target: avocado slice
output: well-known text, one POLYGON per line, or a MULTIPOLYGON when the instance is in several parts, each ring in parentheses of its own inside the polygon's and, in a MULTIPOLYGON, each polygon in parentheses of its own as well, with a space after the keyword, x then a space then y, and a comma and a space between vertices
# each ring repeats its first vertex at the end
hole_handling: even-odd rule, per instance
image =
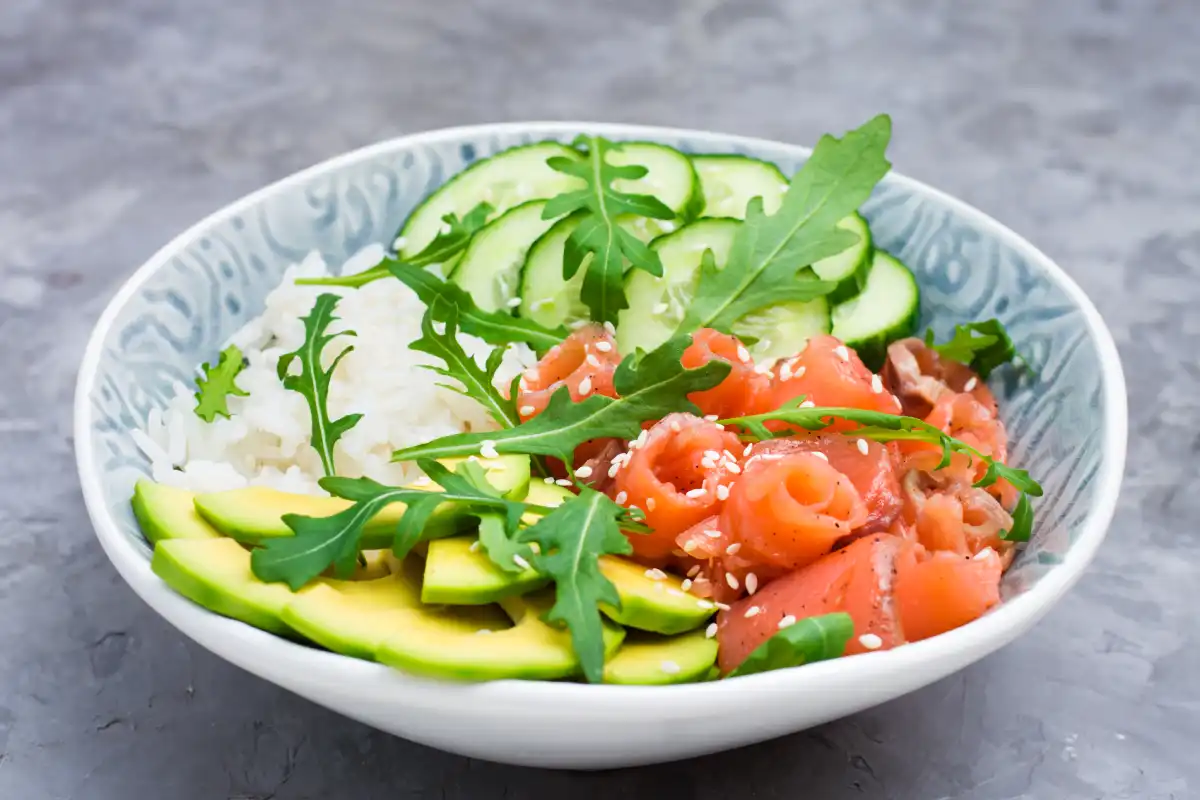
MULTIPOLYGON (((506 598, 501 604, 514 623, 506 629, 483 628, 475 622, 466 622, 455 610, 432 613, 427 611, 409 612, 403 623, 403 629, 383 642, 375 656, 378 661, 403 670, 434 677, 464 680, 536 679, 547 680, 575 677, 580 669, 568 631, 550 626, 540 619, 553 602, 548 595, 506 598)), ((606 621, 603 632, 606 656, 617 650, 624 636, 624 630, 606 621)))
POLYGON ((457 605, 478 605, 492 603, 510 596, 524 594, 547 585, 550 581, 530 567, 516 574, 501 570, 477 545, 477 537, 472 535, 446 538, 429 542, 421 594, 423 602, 457 605))
POLYGON ((143 533, 151 544, 167 539, 211 539, 220 537, 219 532, 197 514, 193 501, 195 493, 179 488, 156 483, 145 479, 139 479, 135 485, 132 501, 133 511, 143 533))
POLYGON ((615 585, 621 601, 620 610, 604 604, 600 609, 614 621, 633 628, 667 635, 682 633, 703 625, 715 612, 715 604, 684 591, 680 577, 669 574, 659 581, 649 577, 645 567, 628 560, 611 556, 602 556, 599 560, 600 572, 615 585))
POLYGON ((195 602, 219 614, 242 621, 267 631, 287 635, 292 631, 281 619, 281 612, 295 596, 285 583, 263 583, 252 574, 250 552, 233 539, 220 537, 213 539, 163 539, 156 543, 151 564, 152 570, 176 591, 195 602))
POLYGON ((664 685, 699 681, 705 679, 714 667, 718 651, 717 640, 707 638, 704 631, 699 630, 675 636, 666 637, 644 634, 629 637, 605 666, 604 681, 611 684, 642 685, 664 685))
MULTIPOLYGON (((293 494, 259 486, 240 489, 197 495, 193 503, 200 516, 223 534, 246 544, 257 544, 267 539, 294 535, 281 518, 287 513, 318 517, 331 516, 351 506, 351 501, 340 498, 293 494)), ((502 455, 491 459, 478 459, 484 467, 493 486, 511 499, 522 499, 529 486, 530 465, 528 455, 502 455)), ((385 508, 365 525, 360 546, 364 549, 390 548, 396 525, 405 510, 403 504, 397 503, 385 508)), ((459 508, 447 506, 436 511, 426 526, 427 539, 451 535, 458 531, 459 508)), ((452 468, 460 459, 446 459, 443 463, 452 468)), ((437 491, 436 486, 426 487, 437 491)))

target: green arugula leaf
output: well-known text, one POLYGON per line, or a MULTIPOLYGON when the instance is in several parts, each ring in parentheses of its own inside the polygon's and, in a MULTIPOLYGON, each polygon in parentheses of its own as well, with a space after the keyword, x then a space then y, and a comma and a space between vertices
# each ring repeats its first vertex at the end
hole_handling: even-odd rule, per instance
POLYGON ((995 318, 984 321, 955 326, 952 338, 947 342, 939 345, 934 343, 933 329, 926 330, 925 343, 942 357, 967 365, 985 379, 998 367, 1017 361, 1027 366, 1027 362, 1018 354, 1012 340, 1001 322, 995 318))
POLYGON ((532 563, 533 554, 530 547, 517 541, 512 535, 511 521, 505 519, 504 515, 496 512, 479 514, 478 542, 490 560, 503 571, 513 573, 521 573, 526 569, 519 564, 518 558, 528 563, 532 563))
POLYGON ((308 402, 312 426, 311 444, 319 455, 326 476, 335 475, 334 447, 339 438, 362 418, 362 414, 349 414, 335 420, 330 419, 327 406, 329 387, 332 376, 342 358, 354 349, 350 345, 340 352, 327 370, 321 367, 321 354, 326 345, 339 335, 354 336, 352 330, 328 336, 325 332, 331 322, 337 319, 333 312, 339 299, 337 295, 327 293, 318 296, 308 316, 301 318, 305 327, 305 341, 298 350, 281 356, 277 366, 278 376, 285 388, 302 394, 308 402), (289 375, 289 368, 296 359, 301 364, 301 372, 297 375, 289 375))
POLYGON ((756 648, 728 677, 735 677, 798 666, 842 656, 854 630, 853 621, 849 614, 839 612, 802 619, 776 633, 756 648))
POLYGON ((552 456, 569 463, 575 448, 587 440, 599 437, 634 438, 641 432, 641 422, 659 419, 671 412, 684 410, 699 414, 699 409, 687 399, 688 394, 714 387, 728 375, 731 365, 717 359, 695 369, 685 369, 679 359, 691 341, 690 335, 675 336, 649 353, 639 352, 626 357, 615 370, 614 383, 619 400, 595 394, 577 403, 572 401, 566 386, 553 394, 547 407, 542 413, 513 428, 497 431, 456 434, 395 451, 393 461, 473 455, 478 453, 486 440, 497 452, 552 456))
POLYGON ((245 366, 242 352, 237 346, 232 345, 220 353, 217 365, 211 366, 207 363, 202 364, 203 377, 197 377, 196 382, 197 388, 195 414, 209 424, 219 415, 230 418, 227 402, 228 396, 248 396, 248 393, 237 386, 235 379, 245 366))
POLYGON ((439 298, 426 311, 421 323, 422 337, 409 344, 410 349, 426 353, 442 361, 446 366, 422 365, 426 369, 453 379, 458 383, 441 383, 443 387, 456 391, 479 402, 500 426, 513 428, 521 422, 514 406, 495 386, 495 377, 505 351, 503 347, 493 350, 483 368, 463 348, 456 336, 458 321, 458 310, 452 305, 439 311, 438 307, 447 304, 439 298), (444 330, 440 335, 434 327, 433 318, 440 315, 445 319, 444 330))
POLYGON ((1008 466, 985 455, 966 443, 948 435, 936 427, 918 418, 852 408, 835 407, 803 406, 804 396, 793 399, 775 411, 757 415, 721 420, 721 424, 737 426, 748 432, 744 439, 766 440, 792 435, 791 430, 771 431, 764 424, 769 421, 777 421, 814 431, 824 430, 835 418, 859 423, 864 426, 849 431, 847 435, 884 442, 901 440, 926 442, 938 445, 943 449, 943 459, 939 467, 949 464, 950 453, 962 453, 987 464, 987 471, 974 485, 986 488, 1000 478, 1006 479, 1018 489, 1034 496, 1042 496, 1042 487, 1024 470, 1008 466))
POLYGON ((632 552, 632 547, 620 530, 619 521, 626 515, 626 510, 603 494, 584 487, 578 497, 568 500, 519 534, 518 541, 538 544, 539 552, 533 554, 532 564, 537 571, 551 577, 555 583, 555 602, 545 618, 549 621, 563 623, 569 629, 574 649, 580 661, 586 679, 592 683, 602 682, 604 662, 603 627, 599 605, 605 603, 620 608, 620 599, 615 587, 600 571, 598 558, 606 554, 624 555, 632 552))
POLYGON ((881 114, 840 139, 825 135, 793 179, 776 214, 765 215, 761 198, 754 198, 748 205, 744 222, 735 234, 726 266, 719 270, 710 256, 703 261, 695 294, 677 331, 687 332, 710 326, 728 333, 739 319, 757 310, 786 301, 806 301, 833 291, 835 283, 816 280, 808 265, 846 250, 858 240, 855 234, 838 228, 836 224, 857 209, 891 167, 884 154, 892 132, 889 116, 881 114))
MULTIPOLYGON (((485 225, 494 208, 486 202, 480 202, 460 220, 455 213, 443 215, 444 228, 422 251, 406 259, 407 263, 423 268, 435 264, 445 264, 464 250, 475 233, 485 225)), ((297 279, 296 285, 338 286, 356 288, 389 276, 386 262, 356 274, 331 277, 297 279)))
POLYGON ((599 136, 582 135, 575 140, 574 146, 584 151, 584 158, 552 157, 546 162, 553 170, 583 179, 584 188, 563 193, 549 199, 541 216, 547 220, 578 212, 580 221, 566 242, 564 250, 564 280, 573 277, 588 254, 594 255, 584 276, 581 298, 591 311, 592 320, 615 322, 619 310, 629 307, 623 290, 626 259, 634 267, 661 277, 662 266, 657 254, 618 223, 618 216, 633 215, 665 220, 674 219, 675 213, 660 200, 652 195, 624 193, 613 187, 615 180, 635 180, 646 176, 648 169, 640 165, 614 165, 607 161, 607 155, 621 146, 599 136))
POLYGON ((1031 503, 1026 494, 1022 493, 1019 498, 1017 505, 1012 514, 1013 523, 1011 529, 1007 531, 1001 531, 1000 538, 1004 540, 1018 542, 1028 542, 1032 532, 1033 512, 1031 503))

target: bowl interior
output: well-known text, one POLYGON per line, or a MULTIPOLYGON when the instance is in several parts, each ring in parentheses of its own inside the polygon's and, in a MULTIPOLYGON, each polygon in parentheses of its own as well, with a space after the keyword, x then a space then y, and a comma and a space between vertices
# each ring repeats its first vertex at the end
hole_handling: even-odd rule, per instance
MULTIPOLYGON (((75 433, 89 439, 89 457, 80 467, 97 475, 107 512, 129 544, 149 558, 150 550, 132 517, 129 500, 135 480, 148 474, 149 467, 129 433, 143 424, 152 408, 165 406, 175 381, 191 382, 197 364, 211 358, 233 332, 261 311, 266 294, 277 285, 286 267, 315 249, 336 264, 373 242, 387 244, 405 217, 424 196, 467 165, 509 147, 549 138, 570 141, 582 127, 618 139, 652 139, 688 152, 742 153, 774 162, 789 176, 803 163, 808 151, 794 146, 703 133, 628 126, 534 124, 448 130, 385 143, 324 163, 250 196, 214 214, 164 248, 127 285, 112 310, 92 376, 80 386, 89 410, 86 428, 75 433)), ((994 317, 1001 319, 1038 375, 1034 381, 1018 381, 1011 373, 993 380, 1012 442, 1010 462, 1030 470, 1047 493, 1036 505, 1035 535, 1003 580, 1006 597, 1025 592, 1060 563, 1102 501, 1101 466, 1122 458, 1124 441, 1115 441, 1112 400, 1120 375, 1090 326, 1078 292, 1039 253, 989 218, 911 180, 892 174, 880 185, 864 209, 878 246, 896 254, 915 271, 922 290, 922 323, 943 336, 957 323, 994 317)))

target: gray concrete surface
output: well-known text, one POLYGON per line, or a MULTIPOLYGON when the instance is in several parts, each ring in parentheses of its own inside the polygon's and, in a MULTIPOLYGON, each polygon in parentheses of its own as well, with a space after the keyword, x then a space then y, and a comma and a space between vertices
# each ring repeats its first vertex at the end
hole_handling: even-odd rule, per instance
POLYGON ((1136 798, 1149 800, 1200 797, 1200 618, 1195 611, 1198 579, 1200 326, 1192 312, 1200 295, 1200 7, 1194 0, 1112 0, 1047 2, 672 0, 509 2, 505 0, 221 2, 173 0, 6 0, 0 4, 0 799, 181 799, 652 797, 715 798, 1136 798), (450 756, 372 732, 242 673, 184 640, 125 588, 92 537, 74 476, 70 422, 72 380, 86 335, 106 300, 139 263, 187 224, 255 187, 338 152, 400 133, 460 123, 533 118, 589 118, 704 127, 802 142, 854 124, 883 109, 896 117, 896 168, 959 195, 1024 233, 1062 263, 1094 298, 1117 336, 1130 380, 1132 435, 1127 483, 1109 541, 1079 587, 1031 634, 989 659, 921 692, 820 729, 733 753, 662 767, 583 775, 507 768, 450 756))

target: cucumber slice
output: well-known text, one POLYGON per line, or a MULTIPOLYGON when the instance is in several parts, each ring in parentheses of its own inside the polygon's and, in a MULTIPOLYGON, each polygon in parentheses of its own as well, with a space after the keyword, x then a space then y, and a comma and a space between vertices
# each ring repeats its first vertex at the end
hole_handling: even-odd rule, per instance
MULTIPOLYGON (((718 268, 724 268, 735 235, 741 223, 737 219, 707 218, 690 224, 676 232, 656 239, 651 245, 662 261, 664 273, 661 279, 639 270, 628 276, 626 286, 630 307, 619 314, 617 329, 617 345, 622 354, 632 352, 636 346, 649 351, 663 342, 676 330, 695 292, 701 258, 705 250, 712 250, 718 268)), ((735 334, 759 339, 748 348, 756 359, 768 360, 795 354, 810 336, 830 332, 829 309, 824 297, 808 302, 788 302, 766 308, 744 318, 732 327, 735 334)))
POLYGON ((513 207, 531 200, 544 199, 582 186, 580 179, 552 170, 546 163, 547 159, 556 156, 579 158, 579 154, 572 148, 557 142, 547 141, 513 148, 477 162, 453 177, 430 195, 412 212, 398 233, 396 249, 401 257, 410 257, 418 253, 432 241, 443 224, 443 215, 456 213, 460 218, 481 202, 493 205, 492 219, 513 207))
POLYGON ((763 197, 764 212, 774 214, 778 208, 790 182, 775 165, 768 162, 739 155, 713 154, 692 156, 692 162, 699 178, 705 203, 700 217, 726 217, 738 219, 744 218, 748 202, 755 196, 763 197))
POLYGON ((827 299, 835 305, 843 303, 858 295, 864 287, 872 260, 873 244, 869 226, 864 218, 857 212, 839 221, 837 227, 853 232, 859 237, 859 241, 843 252, 812 264, 813 271, 823 280, 838 282, 837 286, 827 299))
POLYGON ((507 310, 519 287, 520 272, 531 244, 555 224, 555 220, 543 220, 541 214, 546 205, 546 200, 535 200, 514 207, 489 223, 475 234, 449 278, 467 290, 482 311, 507 310))
MULTIPOLYGON (((518 314, 550 328, 589 319, 589 308, 579 300, 582 282, 591 259, 590 254, 570 281, 562 280, 564 244, 580 222, 581 213, 560 220, 547 230, 529 249, 522 271, 518 314)), ((682 217, 694 205, 699 182, 688 158, 672 148, 647 142, 629 142, 610 155, 610 162, 617 164, 640 164, 647 167, 648 173, 641 179, 615 181, 613 186, 623 192, 653 194, 682 217)), ((677 222, 630 216, 621 219, 619 223, 640 239, 648 242, 664 232, 674 231, 677 222)))
POLYGON ((858 352, 864 363, 876 370, 881 366, 886 355, 886 347, 891 342, 911 335, 915 332, 919 311, 919 288, 911 271, 900 261, 884 251, 875 250, 864 288, 856 298, 834 307, 832 314, 832 333, 858 352))

